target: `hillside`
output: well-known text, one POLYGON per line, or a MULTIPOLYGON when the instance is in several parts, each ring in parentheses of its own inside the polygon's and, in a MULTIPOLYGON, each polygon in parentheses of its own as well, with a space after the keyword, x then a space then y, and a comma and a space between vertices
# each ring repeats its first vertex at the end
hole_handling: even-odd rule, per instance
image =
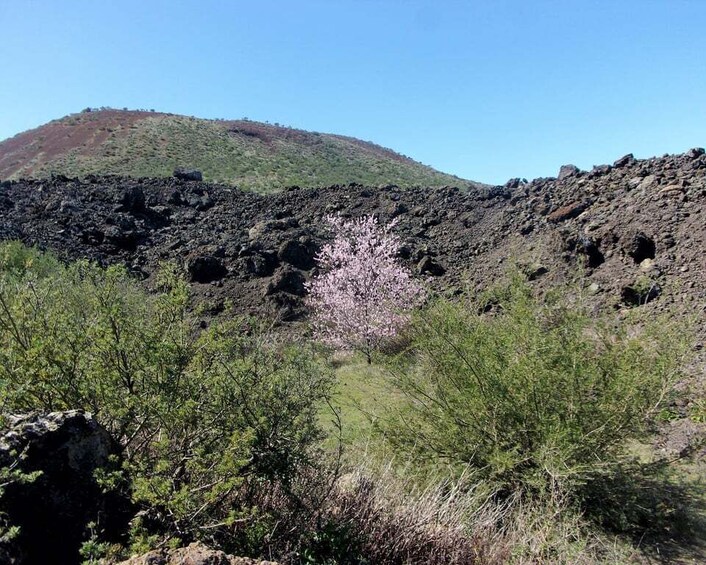
POLYGON ((0 142, 0 179, 15 179, 23 177, 47 177, 54 173, 80 177, 87 174, 115 174, 136 177, 169 177, 177 166, 202 170, 206 181, 237 186, 245 190, 269 192, 293 185, 306 186, 357 183, 372 185, 396 184, 400 186, 468 186, 469 181, 440 172, 375 144, 344 136, 311 132, 245 120, 209 120, 156 112, 103 109, 73 114, 0 142))
MULTIPOLYGON (((369 563, 506 563, 508 556, 546 539, 523 563, 704 562, 703 480, 706 461, 704 412, 706 312, 706 151, 698 148, 681 154, 637 161, 631 154, 587 172, 566 164, 557 176, 471 189, 348 185, 289 189, 273 194, 247 193, 227 185, 172 178, 88 176, 81 180, 63 177, 0 182, 0 240, 18 240, 52 250, 64 260, 88 258, 103 265, 124 264, 133 276, 84 265, 64 266, 33 251, 5 251, 3 365, 15 403, 24 411, 29 389, 33 410, 53 413, 45 420, 15 418, 5 437, 14 440, 77 418, 94 430, 95 397, 122 419, 100 438, 120 433, 120 443, 141 450, 130 467, 136 485, 156 485, 137 492, 140 515, 157 516, 145 526, 163 537, 203 525, 209 548, 300 564, 291 544, 305 547, 324 524, 352 524, 366 544, 343 540, 341 556, 365 551, 369 563), (454 305, 455 299, 425 310, 420 326, 433 328, 433 356, 441 365, 406 364, 425 355, 413 341, 400 378, 389 357, 377 364, 346 356, 335 360, 336 372, 314 378, 331 360, 309 355, 305 282, 316 275, 315 254, 330 237, 324 217, 337 213, 349 218, 375 213, 384 223, 394 218, 401 260, 434 295, 478 297, 519 265, 537 295, 573 282, 572 302, 580 291, 597 324, 542 300, 516 303, 499 292, 493 301, 454 305), (574 507, 527 496, 518 515, 507 510, 513 498, 500 498, 489 514, 479 514, 475 492, 494 484, 480 475, 490 465, 455 451, 460 473, 472 467, 474 487, 453 489, 453 504, 467 504, 448 526, 438 517, 452 515, 447 499, 408 498, 405 490, 391 491, 405 505, 388 507, 385 493, 400 480, 369 475, 379 453, 396 446, 372 430, 381 421, 386 433, 445 434, 460 422, 446 446, 480 445, 478 435, 498 442, 495 430, 517 430, 517 473, 510 474, 512 493, 536 493, 537 479, 563 494, 546 464, 547 445, 555 449, 557 424, 572 451, 608 427, 615 429, 609 448, 589 449, 578 472, 563 464, 562 473, 579 473, 581 489, 587 476, 596 498, 586 498, 581 490, 566 490, 586 521, 577 522, 574 507), (328 480, 323 467, 310 466, 291 503, 267 466, 249 483, 256 461, 297 461, 287 454, 305 452, 290 438, 317 437, 298 422, 320 422, 325 396, 336 415, 322 437, 343 441, 345 473, 328 480), (426 396, 463 389, 453 402, 482 421, 476 429, 454 411, 434 411, 434 427, 422 419, 400 427, 396 415, 408 416, 429 398, 443 407, 448 397, 426 396), (223 520, 237 508, 260 508, 272 499, 263 516, 297 520, 255 546, 238 545, 252 531, 274 531, 271 521, 223 520), (156 276, 165 260, 180 264, 191 288, 191 304, 181 285, 156 276), (275 318, 278 338, 260 336, 257 324, 230 317, 233 312, 275 318), (489 398, 487 412, 459 399, 475 401, 483 383, 499 383, 511 382, 489 398), (253 437, 253 457, 233 466, 232 440, 239 451, 247 437, 253 437), (175 434, 156 471, 147 465, 162 444, 162 429, 175 434), (413 384, 429 382, 421 402, 398 385, 411 373, 413 384), (192 519, 208 506, 208 515, 196 525, 162 509, 185 507, 192 519), (593 479, 585 467, 619 470, 620 481, 593 479), (207 499, 223 484, 243 485, 232 498, 207 499), (692 322, 697 336, 660 318, 664 314, 692 322), (402 560, 377 553, 388 546, 410 552, 402 560), (520 532, 508 540, 473 524, 520 532), (535 443, 523 446, 529 430, 539 429, 550 423, 535 443), (456 307, 474 322, 461 334, 456 307), (489 357, 489 375, 467 368, 489 357), (562 430, 581 419, 580 440, 562 430), (90 411, 55 412, 58 401, 90 411), (613 421, 638 403, 639 416, 613 421), (673 362, 661 356, 673 340, 676 347, 673 362), (312 406, 307 421, 288 414, 312 406), (438 536, 448 532, 474 532, 474 538, 438 536), (281 337, 289 355, 274 356, 281 337), (493 338, 470 342, 467 333, 489 335, 493 338), (421 500, 432 507, 431 514, 417 511, 421 500), (183 470, 184 458, 204 464, 183 470), (302 508, 317 518, 301 521, 302 508), (162 495, 165 483, 177 496, 162 495), (435 560, 421 553, 431 546, 435 560), (689 353, 678 352, 681 339, 689 353), (541 305, 540 316, 528 304, 541 305), (587 325, 569 325, 580 317, 587 325)), ((73 538, 43 523, 21 529, 22 550, 75 553, 89 517, 53 520, 66 525, 73 538)), ((91 469, 70 491, 116 511, 115 539, 119 541, 133 513, 83 487, 96 477, 91 469)), ((61 500, 60 510, 42 508, 25 496, 12 510, 30 508, 32 520, 85 506, 39 492, 40 500, 61 500)), ((412 443, 404 442, 394 453, 423 477, 425 459, 407 459, 412 443)), ((421 448, 436 472, 447 456, 425 440, 421 448)), ((163 550, 124 563, 168 562, 163 550)), ((20 450, 6 438, 0 448, 3 461, 20 450)), ((61 458, 53 452, 39 457, 53 466, 61 458)), ((191 546, 188 551, 202 555, 208 548, 191 546)), ((483 509, 489 502, 486 490, 480 490, 483 509)), ((0 561, 10 560, 0 542, 0 561)))

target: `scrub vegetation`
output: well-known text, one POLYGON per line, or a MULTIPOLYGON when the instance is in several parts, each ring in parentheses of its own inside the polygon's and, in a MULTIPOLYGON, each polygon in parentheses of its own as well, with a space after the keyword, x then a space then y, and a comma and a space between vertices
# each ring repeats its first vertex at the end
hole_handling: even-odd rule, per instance
POLYGON ((0 245, 0 400, 3 414, 81 408, 91 412, 121 445, 121 464, 98 478, 105 487, 129 494, 136 512, 123 544, 101 543, 101 522, 95 523, 82 553, 87 562, 120 558, 155 547, 182 546, 196 540, 237 555, 274 559, 282 563, 553 563, 629 562, 686 550, 703 535, 698 479, 686 474, 688 453, 677 462, 660 459, 648 446, 651 434, 680 395, 675 385, 689 356, 689 330, 666 320, 620 319, 585 310, 579 290, 566 287, 538 297, 525 279, 516 275, 484 295, 429 299, 374 354, 334 352, 315 343, 275 332, 262 321, 226 313, 204 330, 189 309, 189 289, 177 267, 166 263, 149 291, 120 267, 104 268, 82 261, 66 265, 49 255, 13 242, 0 245))

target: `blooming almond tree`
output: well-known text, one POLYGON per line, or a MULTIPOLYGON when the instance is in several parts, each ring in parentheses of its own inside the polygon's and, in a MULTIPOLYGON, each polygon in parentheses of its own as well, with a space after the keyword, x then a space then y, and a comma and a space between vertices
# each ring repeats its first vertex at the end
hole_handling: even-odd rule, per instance
POLYGON ((399 239, 390 231, 394 224, 381 227, 373 216, 365 216, 346 222, 341 217, 330 216, 326 218, 334 230, 336 239, 322 248, 316 259, 322 273, 306 285, 309 292, 308 303, 312 312, 312 320, 317 338, 336 348, 362 351, 370 364, 372 352, 379 348, 384 341, 394 337, 408 320, 410 311, 419 301, 423 292, 421 287, 395 258, 399 247, 399 239))

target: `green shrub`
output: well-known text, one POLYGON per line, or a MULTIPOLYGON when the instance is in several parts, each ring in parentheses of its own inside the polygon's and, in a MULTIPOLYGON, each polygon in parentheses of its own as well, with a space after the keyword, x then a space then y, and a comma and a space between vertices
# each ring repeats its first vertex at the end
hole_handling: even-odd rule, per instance
POLYGON ((93 413, 120 443, 125 460, 124 476, 109 475, 98 477, 108 487, 120 486, 127 477, 133 500, 144 510, 133 524, 133 541, 139 550, 163 541, 216 540, 236 522, 251 524, 257 519, 249 498, 256 484, 269 481, 279 484, 285 493, 301 471, 316 464, 315 447, 322 435, 319 425, 320 403, 328 398, 333 376, 316 362, 305 345, 282 345, 253 320, 235 319, 215 324, 208 331, 196 332, 187 315, 188 288, 173 267, 165 267, 157 279, 155 292, 149 295, 120 267, 102 268, 84 261, 67 266, 14 244, 0 245, 0 399, 3 411, 50 411, 81 408, 93 413))
POLYGON ((684 340, 666 324, 648 323, 638 330, 612 324, 609 319, 599 319, 567 293, 536 299, 527 283, 519 279, 480 300, 456 303, 440 300, 418 315, 411 333, 411 346, 394 367, 395 380, 409 399, 406 409, 384 427, 387 437, 400 451, 428 464, 448 463, 459 472, 466 471, 498 493, 522 492, 533 495, 558 492, 578 498, 596 474, 617 466, 626 452, 626 441, 646 434, 650 418, 665 403, 685 352, 684 340))

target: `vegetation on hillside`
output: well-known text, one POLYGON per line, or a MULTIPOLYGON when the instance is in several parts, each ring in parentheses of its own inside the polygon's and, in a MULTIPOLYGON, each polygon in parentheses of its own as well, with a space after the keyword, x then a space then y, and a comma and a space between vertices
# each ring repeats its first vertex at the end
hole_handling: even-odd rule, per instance
POLYGON ((377 356, 375 366, 345 357, 336 372, 334 359, 305 342, 277 337, 256 320, 224 316, 207 329, 199 329, 187 308, 188 288, 175 268, 166 264, 152 292, 147 292, 121 268, 104 269, 86 262, 64 265, 52 257, 12 242, 0 245, 0 400, 3 412, 83 408, 92 412, 122 445, 124 465, 99 477, 105 487, 129 493, 139 512, 122 547, 101 543, 99 521, 82 554, 88 562, 163 545, 183 545, 195 539, 236 554, 279 559, 282 563, 496 563, 628 561, 635 552, 632 539, 686 541, 696 526, 693 497, 685 477, 670 478, 669 464, 637 460, 635 449, 676 393, 672 386, 685 355, 684 339, 663 322, 619 323, 586 315, 570 290, 538 300, 524 281, 516 281, 480 301, 436 301, 413 318, 401 353, 377 356), (355 433, 345 428, 355 418, 355 433), (356 415, 355 399, 364 405, 356 415))
POLYGON ((26 137, 20 147, 14 147, 12 139, 0 143, 0 177, 45 176, 60 174, 71 176, 94 174, 118 174, 137 177, 171 176, 175 168, 181 166, 201 169, 207 182, 235 185, 242 189, 263 192, 276 191, 288 186, 324 186, 354 183, 369 185, 396 184, 402 186, 467 186, 469 181, 440 172, 374 144, 343 136, 311 132, 245 120, 232 121, 208 120, 169 114, 102 110, 75 114, 20 135, 26 137))

